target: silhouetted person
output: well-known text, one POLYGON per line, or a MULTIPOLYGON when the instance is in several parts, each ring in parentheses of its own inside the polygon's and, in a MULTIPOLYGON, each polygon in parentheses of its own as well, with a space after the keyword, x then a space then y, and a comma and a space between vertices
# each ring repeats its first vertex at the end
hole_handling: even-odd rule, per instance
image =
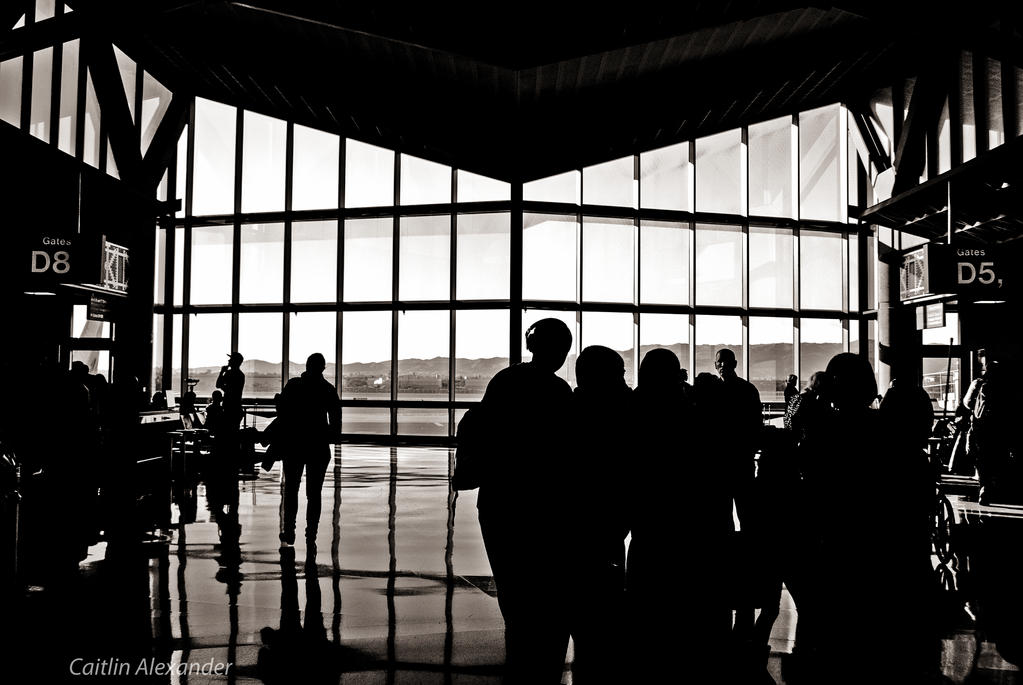
POLYGON ((932 400, 925 390, 918 385, 907 384, 900 380, 897 384, 893 384, 885 394, 879 406, 880 413, 887 421, 886 425, 895 432, 890 435, 890 439, 898 440, 908 449, 921 450, 925 448, 931 435, 934 422, 934 412, 932 400))
POLYGON ((150 403, 150 407, 153 411, 164 410, 168 409, 166 393, 162 390, 154 393, 150 403))
POLYGON ((562 321, 550 318, 535 322, 525 333, 527 349, 532 353, 532 360, 503 369, 491 380, 481 402, 479 418, 491 443, 483 463, 478 499, 479 520, 505 623, 508 681, 528 683, 559 683, 567 649, 568 633, 564 593, 564 480, 572 390, 556 373, 565 362, 572 345, 572 334, 562 321))
POLYGON ((239 353, 229 354, 229 363, 222 367, 216 382, 216 387, 222 391, 224 396, 223 411, 213 443, 213 450, 210 468, 207 473, 208 501, 215 516, 225 515, 233 519, 237 516, 238 496, 237 480, 240 463, 240 424, 243 418, 242 397, 244 390, 245 376, 240 367, 244 357, 239 353))
POLYGON ((694 682, 711 682, 727 670, 723 657, 731 625, 731 611, 725 582, 728 541, 733 529, 731 499, 723 463, 711 452, 705 452, 700 438, 704 431, 714 433, 705 422, 718 420, 717 393, 722 383, 710 374, 698 376, 693 390, 698 407, 693 407, 682 384, 679 360, 670 349, 653 349, 645 355, 640 366, 638 386, 633 394, 635 423, 635 457, 628 462, 631 541, 628 559, 628 602, 630 609, 631 661, 640 672, 630 682, 671 682, 679 678, 677 661, 667 656, 684 644, 689 655, 684 669, 694 682), (671 567, 675 591, 666 591, 664 571, 671 567), (707 412, 698 413, 701 401, 707 412))
POLYGON ((203 427, 203 423, 198 414, 196 406, 197 400, 196 392, 189 390, 182 396, 179 407, 179 413, 182 419, 184 429, 199 429, 203 427))
POLYGON ((628 529, 620 467, 624 456, 632 451, 631 390, 625 382, 625 362, 618 353, 604 346, 589 346, 581 352, 576 362, 577 387, 573 397, 573 425, 578 445, 571 453, 565 485, 568 506, 569 583, 565 589, 570 598, 569 623, 574 643, 573 682, 605 682, 619 678, 625 579, 625 539, 628 529))
POLYGON ((783 421, 785 427, 793 431, 793 439, 797 445, 806 438, 807 430, 822 418, 830 409, 830 401, 828 391, 828 375, 823 371, 817 371, 812 374, 806 388, 789 403, 783 421))
POLYGON ((737 361, 733 351, 727 348, 717 351, 715 358, 715 367, 722 382, 720 399, 728 430, 720 435, 716 443, 728 469, 735 504, 741 526, 748 511, 748 495, 754 476, 754 458, 763 424, 762 408, 759 393, 755 386, 736 374, 737 361))
POLYGON ((138 379, 127 373, 120 373, 111 387, 109 409, 104 427, 104 460, 106 468, 104 491, 107 507, 106 533, 112 545, 135 542, 139 533, 139 522, 131 513, 135 507, 135 476, 138 451, 139 414, 141 401, 138 379))
POLYGON ((680 372, 680 376, 684 391, 686 392, 686 394, 690 401, 692 401, 692 395, 693 387, 689 380, 689 374, 687 369, 681 367, 680 372))
MULTIPOLYGON (((754 625, 750 679, 762 676, 770 651, 769 640, 773 625, 779 615, 783 583, 799 612, 805 603, 808 569, 807 553, 813 539, 805 521, 812 514, 806 501, 798 446, 810 431, 830 414, 830 400, 823 396, 827 386, 827 374, 820 370, 811 375, 809 383, 803 391, 789 399, 783 421, 784 429, 765 427, 754 489, 757 515, 750 526, 758 562, 756 583, 757 603, 761 608, 754 625)), ((799 621, 792 659, 798 658, 800 650, 800 636, 806 622, 799 621)))
POLYGON ((934 496, 934 478, 920 449, 908 449, 898 434, 911 418, 884 414, 870 407, 878 394, 872 368, 863 356, 843 352, 828 363, 827 406, 800 444, 807 496, 806 524, 813 534, 807 572, 814 582, 799 606, 800 640, 809 682, 861 683, 874 681, 881 675, 890 682, 919 682, 938 665, 931 613, 935 600, 931 595, 930 530, 934 496), (876 607, 884 607, 885 634, 892 636, 890 645, 868 650, 856 649, 865 635, 877 633, 876 607), (866 556, 872 561, 865 565, 851 561, 866 556))
POLYGON ((1023 501, 1023 473, 1018 462, 1019 442, 1015 421, 1018 417, 1020 404, 1013 383, 1014 374, 1007 373, 1004 362, 989 351, 982 349, 977 354, 982 364, 982 376, 971 384, 963 403, 970 413, 970 427, 967 436, 967 448, 976 466, 981 486, 980 499, 982 503, 1023 501))
MULTIPOLYGON (((733 351, 726 348, 716 352, 714 366, 721 380, 719 391, 719 407, 721 422, 706 454, 715 456, 722 461, 730 493, 733 499, 740 526, 744 531, 752 526, 756 515, 753 505, 753 490, 755 471, 755 456, 763 426, 762 408, 759 393, 755 386, 736 374, 737 361, 733 351)), ((754 617, 753 599, 747 594, 751 589, 743 583, 736 583, 740 596, 735 597, 736 609, 734 633, 740 648, 745 649, 752 636, 754 617)), ((743 544, 748 543, 748 537, 743 535, 743 544)))
POLYGON ((244 416, 242 405, 242 399, 245 382, 245 376, 240 367, 244 359, 242 355, 236 352, 229 355, 229 363, 222 367, 216 382, 216 388, 223 392, 224 421, 222 427, 225 431, 236 431, 244 416))
POLYGON ((211 401, 207 406, 205 412, 206 419, 204 426, 209 431, 210 435, 215 437, 221 424, 224 420, 223 393, 219 390, 214 390, 211 396, 211 401))
POLYGON ((335 644, 328 639, 323 620, 319 572, 313 556, 306 557, 303 572, 306 598, 304 609, 305 615, 303 624, 299 603, 295 550, 289 547, 281 550, 281 612, 279 628, 264 627, 259 631, 263 644, 259 650, 257 660, 257 672, 262 682, 268 685, 289 685, 296 682, 316 684, 320 683, 336 685, 344 671, 359 671, 369 668, 369 659, 354 649, 335 644))
POLYGON ((695 394, 694 401, 698 401, 703 400, 705 403, 711 395, 715 397, 721 382, 717 376, 708 372, 702 372, 694 379, 693 388, 695 394))
POLYGON ((322 485, 332 456, 331 445, 340 435, 340 402, 335 387, 322 376, 326 365, 323 354, 313 353, 308 357, 305 370, 300 377, 290 379, 280 396, 278 420, 283 423, 276 431, 283 429, 283 440, 274 438, 273 449, 284 448, 279 454, 283 461, 283 500, 280 539, 283 548, 294 544, 298 503, 298 493, 304 468, 306 476, 306 492, 307 498, 305 535, 308 545, 314 546, 320 518, 322 485))
POLYGON ((787 382, 784 391, 784 401, 787 407, 795 396, 796 397, 799 393, 798 382, 798 377, 793 374, 788 376, 787 382))

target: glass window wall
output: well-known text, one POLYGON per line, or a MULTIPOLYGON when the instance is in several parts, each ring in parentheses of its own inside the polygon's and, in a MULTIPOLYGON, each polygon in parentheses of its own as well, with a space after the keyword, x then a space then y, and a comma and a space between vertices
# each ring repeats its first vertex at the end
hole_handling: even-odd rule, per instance
POLYGON ((20 127, 21 111, 21 100, 23 69, 23 57, 16 57, 0 62, 0 120, 16 127, 20 127))
POLYGON ((326 209, 338 207, 339 163, 340 137, 299 125, 294 125, 292 200, 292 208, 296 210, 326 209))
POLYGON ((53 48, 46 48, 35 52, 33 56, 30 119, 30 134, 46 142, 50 141, 51 131, 50 120, 52 91, 53 48))
POLYGON ((75 155, 77 128, 78 75, 79 69, 79 40, 65 42, 62 48, 60 94, 58 120, 58 148, 67 154, 75 155))
POLYGON ((450 300, 450 288, 451 218, 446 216, 404 217, 400 219, 399 256, 399 300, 450 300))
POLYGON ((583 248, 583 300, 592 302, 631 303, 635 301, 635 276, 634 272, 636 229, 632 220, 585 217, 583 224, 582 244, 583 248))
MULTIPOLYGON (((240 138, 242 196, 233 197, 237 109, 197 99, 194 164, 188 165, 188 129, 178 142, 176 194, 182 200, 193 187, 192 219, 186 212, 172 234, 159 232, 154 288, 156 316, 174 316, 173 340, 157 339, 157 348, 173 346, 172 389, 182 388, 181 359, 206 395, 230 348, 233 322, 250 377, 247 396, 270 397, 285 379, 300 374, 310 353, 322 353, 345 401, 342 423, 348 434, 449 436, 451 402, 478 401, 493 375, 513 361, 530 359, 521 333, 541 317, 559 318, 574 332, 572 350, 559 374, 574 385, 576 353, 586 345, 603 344, 623 355, 629 384, 634 386, 641 357, 656 346, 673 350, 691 377, 713 370, 714 353, 729 347, 766 401, 778 398, 786 377, 798 367, 803 378, 845 345, 868 351, 845 321, 872 260, 861 265, 848 225, 817 216, 812 229, 796 219, 799 193, 812 204, 821 188, 806 186, 802 173, 815 171, 830 194, 832 166, 846 160, 847 135, 833 135, 842 114, 838 106, 677 144, 523 184, 522 226, 514 226, 513 185, 406 155, 397 166, 394 151, 339 137, 294 125, 294 164, 285 165, 287 123, 244 112, 240 138), (748 202, 757 221, 723 224, 703 212, 745 215, 748 202), (174 267, 174 293, 161 293, 166 268, 174 267), (586 217, 576 207, 557 210, 541 203, 579 204, 585 198, 586 217), (343 188, 346 219, 331 218, 343 188), (283 214, 285 189, 291 185, 293 213, 283 214), (395 199, 395 172, 400 169, 400 198, 395 199), (473 212, 470 202, 496 203, 473 212), (430 406, 395 406, 393 399, 430 406), (789 220, 782 228, 766 216, 789 220), (414 216, 400 205, 416 205, 414 216)), ((157 115, 144 100, 139 127, 157 115)), ((827 203, 842 202, 837 190, 827 203)))
POLYGON ((794 213, 793 193, 795 169, 793 154, 795 131, 791 117, 782 117, 773 120, 749 126, 749 212, 751 216, 793 217, 794 213))
POLYGON ((510 216, 506 213, 491 214, 464 214, 457 217, 457 245, 456 288, 457 300, 507 299, 509 295, 510 271, 510 216))
POLYGON ((241 244, 239 302, 242 304, 283 303, 284 234, 284 225, 280 223, 243 225, 240 230, 241 244))
POLYGON ((800 323, 800 376, 803 386, 807 383, 814 372, 819 371, 824 371, 832 357, 843 352, 843 324, 841 320, 803 318, 800 323))
POLYGON ((712 225, 698 225, 696 232, 696 305, 730 306, 741 307, 743 303, 743 280, 742 273, 743 233, 739 226, 712 225))
POLYGON ((749 230, 749 305, 753 307, 776 308, 792 308, 794 276, 793 266, 794 246, 794 238, 791 230, 751 226, 749 230))
POLYGON ((523 299, 576 301, 578 297, 579 281, 579 224, 575 217, 558 215, 525 214, 523 218, 523 299))
POLYGON ((740 130, 736 129, 696 140, 696 211, 732 214, 745 214, 745 173, 740 130))
POLYGON ((337 301, 337 221, 307 221, 295 222, 292 227, 290 301, 296 303, 320 303, 337 301))
POLYGON ((691 231, 688 224, 671 222, 643 221, 640 228, 640 301, 646 304, 659 304, 680 305, 689 303, 691 246, 691 231))
POLYGON ((762 402, 783 402, 788 375, 795 374, 794 334, 793 319, 785 317, 750 317, 748 335, 750 372, 748 380, 758 388, 762 402))
POLYGON ((343 283, 344 301, 349 302, 382 301, 390 301, 392 297, 393 220, 389 218, 349 220, 345 222, 343 283))
POLYGON ((693 211, 693 165, 689 158, 690 150, 690 143, 681 143, 640 154, 640 178, 641 206, 645 209, 657 209, 683 211, 693 211))
POLYGON ((195 99, 195 154, 193 174, 192 214, 196 216, 232 213, 234 205, 234 185, 236 108, 200 98, 195 99))
POLYGON ((842 204, 842 189, 844 171, 840 149, 844 134, 841 125, 841 107, 836 104, 800 114, 799 138, 800 160, 800 218, 831 221, 844 221, 846 212, 842 204))
POLYGON ((243 123, 242 178, 242 212, 255 212, 279 211, 284 209, 285 191, 286 124, 280 120, 246 111, 243 123))
POLYGON ((815 231, 803 231, 800 236, 800 303, 802 308, 820 310, 841 310, 843 306, 843 261, 844 253, 843 238, 841 234, 815 231))

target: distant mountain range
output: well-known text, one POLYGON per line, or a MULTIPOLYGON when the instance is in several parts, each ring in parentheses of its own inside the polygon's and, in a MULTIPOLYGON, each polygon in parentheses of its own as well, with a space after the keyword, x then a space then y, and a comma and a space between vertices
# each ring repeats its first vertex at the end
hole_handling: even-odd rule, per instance
MULTIPOLYGON (((758 380, 783 379, 792 371, 793 349, 791 344, 773 343, 762 345, 753 345, 750 350, 753 361, 750 372, 747 377, 758 380)), ((841 344, 806 343, 802 345, 802 376, 807 378, 812 371, 823 370, 833 355, 841 351, 841 344)), ((496 357, 479 359, 456 358, 457 375, 462 376, 489 378, 508 365, 507 358, 496 357)), ((430 359, 407 359, 399 360, 400 375, 440 376, 448 376, 449 364, 447 358, 438 357, 430 359)), ((386 377, 390 375, 390 361, 350 363, 344 368, 345 376, 386 377)), ((281 364, 255 359, 243 362, 242 371, 251 376, 280 376, 281 364)), ((701 359, 712 359, 716 351, 723 345, 697 345, 697 357, 701 359)), ((217 375, 220 369, 218 365, 190 369, 193 376, 217 375)), ((649 350, 660 347, 667 347, 682 356, 684 346, 677 344, 672 346, 646 345, 640 347, 640 360, 649 350)), ((289 366, 289 377, 296 377, 305 370, 304 363, 291 362, 289 366)), ((335 363, 327 364, 325 375, 330 379, 335 373, 335 363)), ((631 350, 618 352, 624 356, 631 354, 631 350)), ((688 366, 687 359, 682 359, 683 367, 688 366)))

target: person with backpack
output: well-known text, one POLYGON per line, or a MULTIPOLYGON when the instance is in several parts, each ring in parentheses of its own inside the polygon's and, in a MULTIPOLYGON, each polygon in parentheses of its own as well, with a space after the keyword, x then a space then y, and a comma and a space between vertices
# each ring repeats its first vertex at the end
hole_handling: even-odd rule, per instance
MULTIPOLYGON (((502 370, 490 382, 473 418, 478 424, 473 432, 486 442, 477 448, 479 477, 478 510, 480 526, 497 591, 498 601, 505 623, 507 681, 513 683, 560 683, 569 639, 568 615, 563 589, 566 579, 564 480, 570 445, 570 415, 573 393, 567 382, 555 374, 564 364, 572 345, 572 336, 565 322, 550 317, 534 323, 525 333, 526 345, 533 359, 502 370)), ((460 441, 466 431, 459 430, 460 441)))

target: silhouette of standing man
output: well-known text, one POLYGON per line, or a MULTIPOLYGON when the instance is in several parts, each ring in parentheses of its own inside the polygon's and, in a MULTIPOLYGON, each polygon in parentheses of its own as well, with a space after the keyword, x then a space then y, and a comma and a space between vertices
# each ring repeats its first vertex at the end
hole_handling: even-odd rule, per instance
POLYGON ((240 367, 244 356, 236 352, 229 355, 228 364, 222 367, 215 386, 223 392, 223 411, 214 442, 215 457, 211 476, 209 497, 215 513, 223 513, 225 505, 231 521, 236 517, 238 504, 237 476, 240 458, 240 424, 243 418, 242 399, 245 381, 245 376, 240 367))
MULTIPOLYGON (((726 348, 716 352, 714 364, 721 380, 718 390, 719 431, 716 441, 712 436, 709 444, 715 448, 722 462, 726 487, 734 503, 740 526, 748 540, 749 532, 755 525, 754 501, 755 455, 763 425, 762 410, 759 393, 755 386, 736 374, 737 361, 733 351, 726 348)), ((741 646, 751 640, 754 627, 754 598, 746 595, 747 588, 741 590, 742 596, 737 598, 734 633, 741 646)))
POLYGON ((478 498, 479 522, 496 585, 500 609, 504 618, 508 682, 520 683, 560 683, 568 641, 568 626, 561 581, 564 574, 563 542, 565 507, 563 487, 572 391, 567 382, 555 375, 565 362, 572 343, 572 334, 562 321, 550 318, 538 321, 526 331, 526 344, 533 360, 504 369, 491 380, 480 405, 481 434, 487 435, 489 443, 482 472, 478 498))
POLYGON ((304 467, 306 474, 306 493, 307 497, 306 532, 307 545, 314 546, 320 517, 320 497, 326 470, 331 460, 330 444, 340 433, 340 402, 335 387, 323 377, 325 358, 321 353, 314 353, 307 358, 306 369, 300 377, 290 379, 281 394, 279 406, 279 420, 283 422, 284 435, 283 444, 274 443, 275 448, 283 447, 283 487, 280 540, 282 549, 294 545, 298 502, 298 492, 304 467))
POLYGON ((725 458, 728 477, 740 524, 745 526, 749 515, 750 495, 755 473, 754 457, 763 423, 762 408, 759 393, 755 386, 736 374, 737 361, 733 351, 727 348, 717 351, 714 364, 722 383, 719 389, 722 419, 727 430, 720 432, 718 443, 719 452, 725 458))

